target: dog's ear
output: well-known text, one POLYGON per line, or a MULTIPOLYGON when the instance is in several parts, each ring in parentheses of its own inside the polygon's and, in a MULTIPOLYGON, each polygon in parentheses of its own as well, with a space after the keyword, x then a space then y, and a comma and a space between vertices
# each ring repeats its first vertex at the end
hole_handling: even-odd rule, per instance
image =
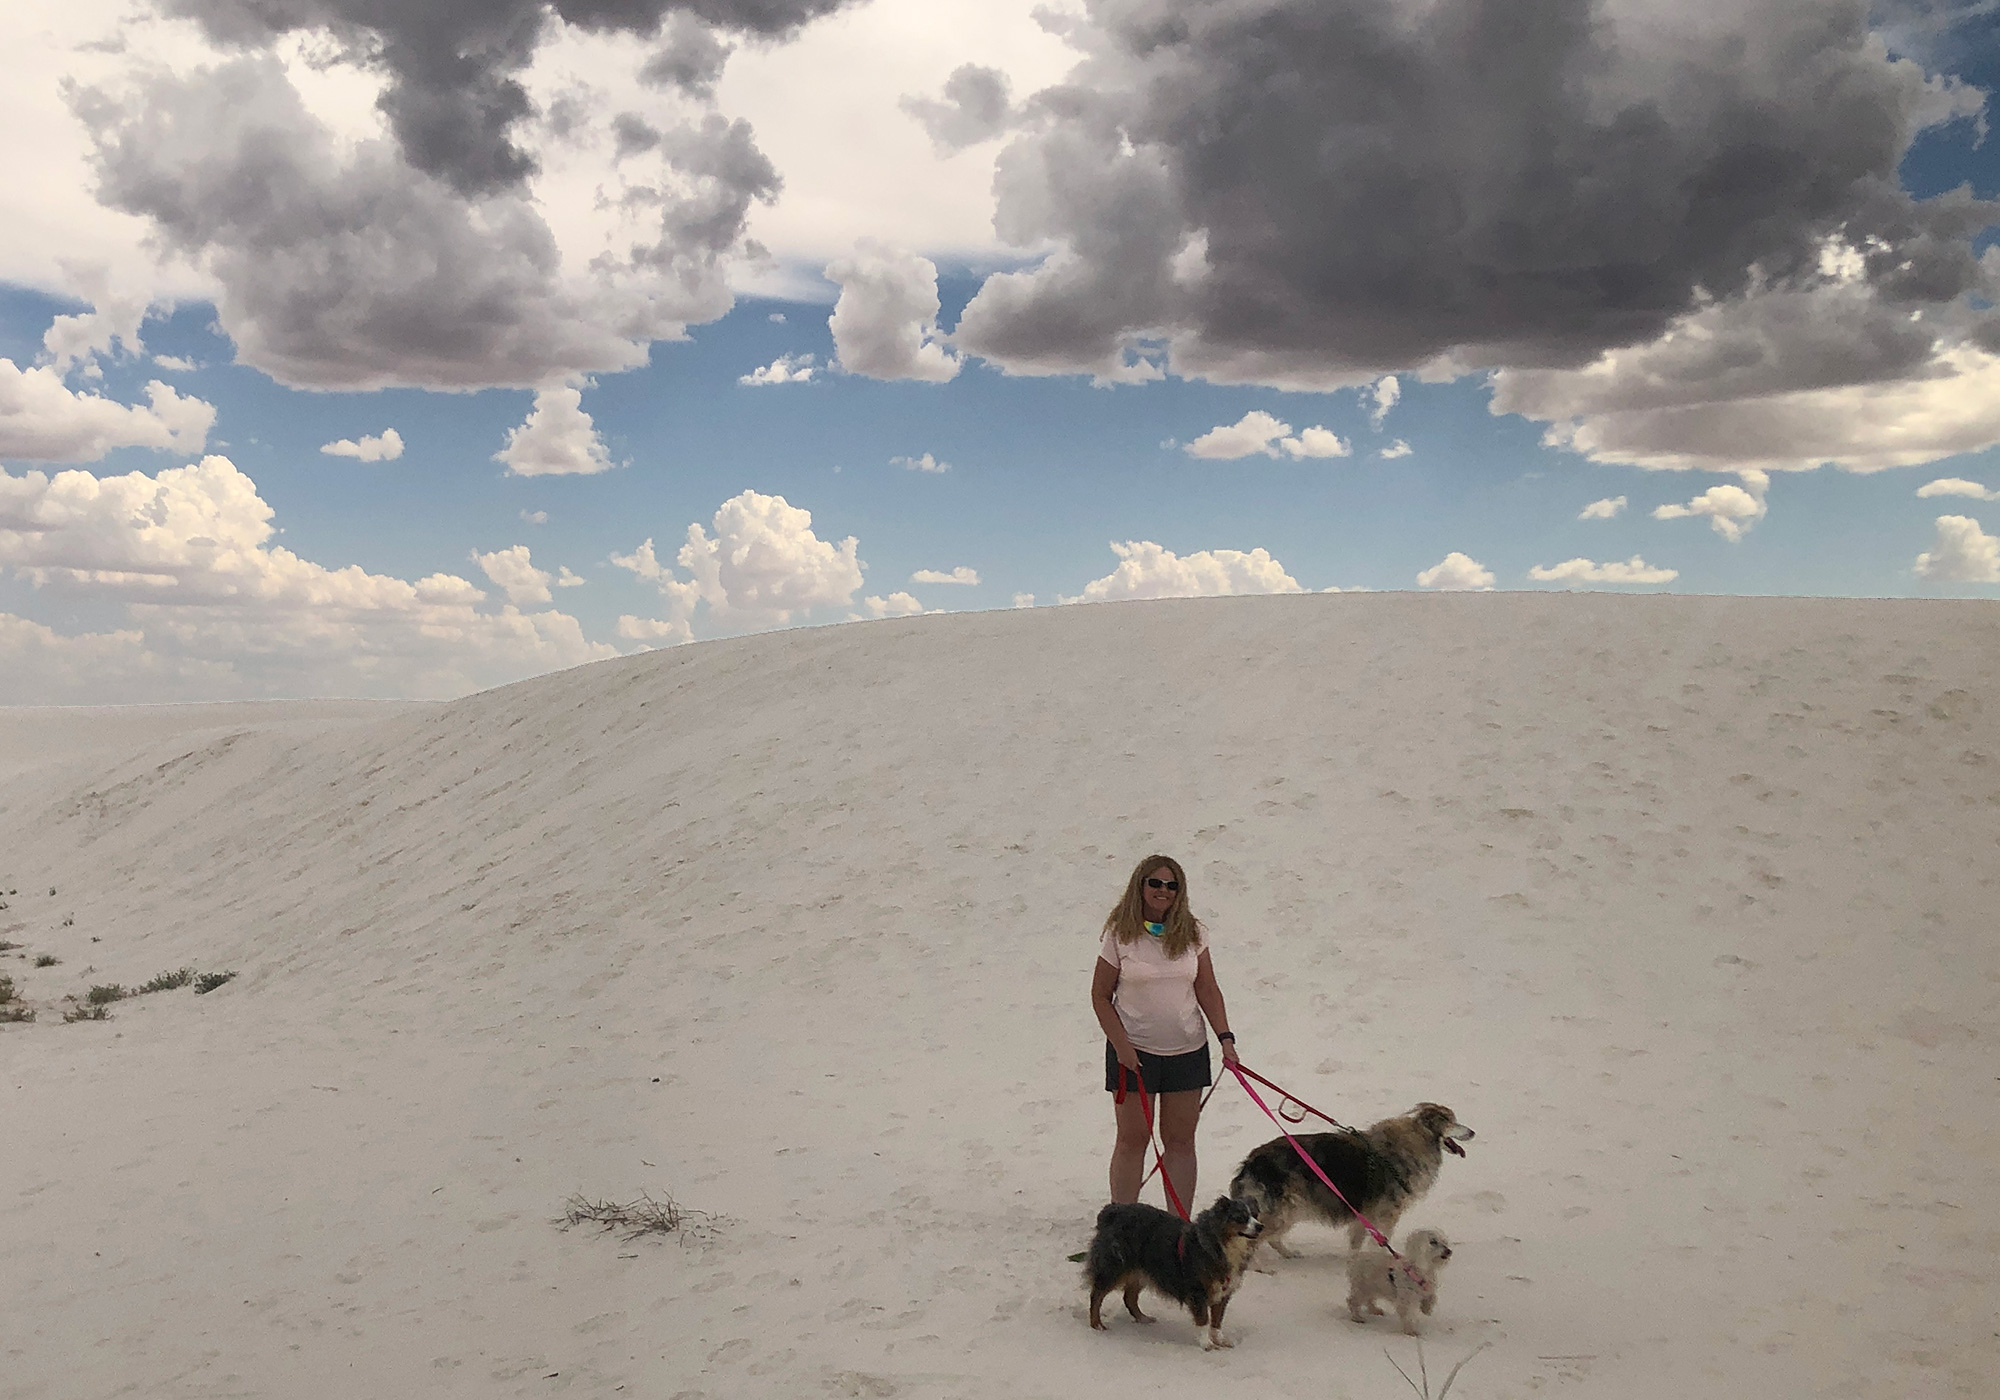
POLYGON ((1416 1121, 1427 1131, 1442 1138, 1456 1123, 1455 1114, 1448 1107, 1430 1102, 1419 1103, 1413 1112, 1416 1121))

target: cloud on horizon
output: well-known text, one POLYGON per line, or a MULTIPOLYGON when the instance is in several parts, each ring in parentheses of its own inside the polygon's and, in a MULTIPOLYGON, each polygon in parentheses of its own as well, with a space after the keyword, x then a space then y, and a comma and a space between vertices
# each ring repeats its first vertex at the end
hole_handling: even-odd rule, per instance
POLYGON ((1265 549, 1197 551, 1181 557, 1152 541, 1112 541, 1109 546, 1121 561, 1111 574, 1088 582, 1079 595, 1061 601, 1078 602, 1288 593, 1303 592, 1302 588, 1265 549))
POLYGON ((345 694, 444 696, 618 653, 586 640, 576 619, 561 613, 487 608, 485 592, 459 576, 439 573, 411 582, 350 567, 330 569, 272 543, 274 511, 228 458, 213 454, 191 466, 102 478, 80 471, 12 476, 0 469, 0 567, 68 598, 124 606, 132 628, 67 637, 22 619, 0 619, 0 647, 50 668, 0 686, 0 700, 221 698, 263 695, 345 694), (95 675, 96 688, 78 696, 67 681, 95 675))
POLYGON ((691 641, 698 608, 719 627, 746 630, 784 625, 817 610, 850 605, 863 583, 857 540, 851 536, 835 545, 814 534, 810 511, 792 505, 783 497, 746 490, 720 505, 712 521, 712 536, 699 522, 690 524, 674 562, 690 576, 685 579, 658 559, 651 537, 629 555, 612 555, 609 562, 658 587, 666 606, 665 618, 619 617, 618 635, 642 643, 691 641))

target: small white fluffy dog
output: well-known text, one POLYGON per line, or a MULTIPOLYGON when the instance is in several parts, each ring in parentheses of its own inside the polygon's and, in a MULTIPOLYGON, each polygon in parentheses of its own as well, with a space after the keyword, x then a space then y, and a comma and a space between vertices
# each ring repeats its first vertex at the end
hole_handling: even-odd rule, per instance
POLYGON ((1407 1235, 1401 1251, 1422 1280, 1421 1284, 1387 1253, 1373 1246, 1352 1253, 1348 1259, 1349 1313, 1356 1322, 1365 1322, 1364 1304, 1370 1313, 1383 1315, 1385 1301, 1393 1306, 1406 1333, 1417 1334, 1416 1313, 1431 1314, 1436 1304, 1438 1273, 1454 1252, 1443 1233, 1430 1229, 1415 1229, 1407 1235))

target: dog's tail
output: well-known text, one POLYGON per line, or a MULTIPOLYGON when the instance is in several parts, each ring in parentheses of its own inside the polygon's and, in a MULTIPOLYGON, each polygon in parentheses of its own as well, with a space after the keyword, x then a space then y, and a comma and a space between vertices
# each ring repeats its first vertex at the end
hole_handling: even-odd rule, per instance
POLYGON ((1085 1278, 1094 1286, 1099 1282, 1114 1278, 1123 1271, 1128 1261, 1120 1233, 1112 1225, 1120 1208, 1116 1203, 1110 1203, 1101 1208, 1092 1240, 1084 1261, 1085 1278))

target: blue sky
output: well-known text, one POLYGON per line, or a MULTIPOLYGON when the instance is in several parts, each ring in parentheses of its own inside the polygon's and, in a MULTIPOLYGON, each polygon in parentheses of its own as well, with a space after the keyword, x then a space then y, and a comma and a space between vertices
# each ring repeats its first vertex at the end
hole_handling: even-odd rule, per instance
MULTIPOLYGON (((1593 229, 1585 178, 1502 149, 1532 193, 1468 184, 1460 200, 1578 211, 1541 228, 1515 270, 1542 302, 1485 293, 1510 223, 1440 234, 1417 198, 1402 228, 1393 209, 1410 182, 1363 166, 1318 196, 1313 173, 1356 141, 1342 88, 1272 115, 1227 85, 1253 19, 1326 26, 1332 13, 1272 6, 1204 37, 1216 109, 1327 133, 1305 168, 1273 141, 1226 153, 1174 147, 1172 114, 1145 110, 1143 58, 1104 48, 1112 4, 1079 7, 1067 40, 1000 2, 957 8, 1001 37, 973 49, 895 4, 799 0, 799 25, 772 36, 714 30, 738 47, 717 90, 630 96, 650 54, 699 52, 701 32, 662 0, 660 28, 604 37, 548 21, 539 49, 518 59, 537 116, 439 152, 396 126, 394 70, 309 29, 270 36, 263 69, 192 20, 31 5, 15 14, 16 122, 40 122, 50 154, 10 156, 30 227, 63 231, 73 257, 19 236, 1 248, 0 401, 0 701, 69 703, 288 694, 447 694, 629 649, 775 626, 1067 599, 1286 588, 1559 587, 1846 596, 2000 597, 2000 404, 1996 223, 2000 162, 1983 130, 2000 67, 1992 16, 1978 5, 1885 14, 1824 42, 1882 111, 1783 111, 1786 85, 1755 69, 1724 74, 1776 133, 1750 142, 1709 115, 1675 116, 1668 157, 1729 188, 1696 211, 1640 185, 1626 195, 1699 220, 1642 259, 1651 230, 1593 229), (623 234, 570 230, 579 179, 669 212, 656 251, 578 311, 568 284, 507 305, 508 323, 557 328, 481 359, 452 328, 472 298, 431 297, 438 252, 386 213, 384 190, 474 229, 446 257, 493 248, 495 210, 545 223, 569 266, 623 234), (327 182, 302 217, 270 209, 271 172, 248 164, 198 107, 203 71, 235 63, 244 131, 350 155, 299 159, 289 178, 327 182), (1126 114, 1123 144, 1100 151, 1029 95, 1060 78, 1126 114), (1840 124, 1886 113, 1902 124, 1872 173, 1901 183, 1903 207, 1886 213, 1840 124), (565 92, 613 148, 575 155, 545 118, 565 92), (1449 299, 1392 290, 1420 254, 1476 291, 1449 299), (710 578, 676 556, 693 525, 747 561, 710 578), (857 47, 889 55, 879 76, 831 61, 805 87, 788 64, 857 47), (870 152, 902 174, 903 203, 868 192, 849 164, 870 152), (547 398, 540 463, 496 458, 547 398), (1761 159, 1802 193, 1776 202, 1730 171, 1761 159), (1229 279, 1271 299, 1264 324, 1202 289, 1229 279), (371 461, 321 450, 395 430, 401 454, 371 461), (540 166, 519 189, 490 173, 511 140, 540 166), (1231 235, 1246 198, 1303 224, 1231 235), (1172 247, 1149 237, 1143 213, 1157 200, 1188 224, 1172 247), (745 375, 811 356, 805 382, 749 386, 745 375), (639 296, 664 307, 640 330, 603 331, 639 296), (653 186, 628 175, 655 147, 669 153, 653 186), (1347 181, 1387 180, 1371 203, 1344 202, 1347 181), (1729 218, 1698 266, 1668 265, 1729 218), (1836 174, 1860 194, 1807 208, 1836 174), (171 385, 181 407, 146 407, 152 383, 171 385), (819 137, 799 109, 847 116, 819 137), (634 553, 649 538, 662 569, 647 578, 634 553), (366 175, 362 215, 338 212, 366 175), (194 209, 158 191, 205 189, 194 209), (1642 582, 1604 573, 1643 560, 1642 582), (1565 266, 1569 240, 1598 250, 1565 266)), ((1450 35, 1394 33, 1411 68, 1453 74, 1450 35)), ((1627 129, 1594 113, 1573 138, 1577 173, 1627 129)), ((1692 68, 1733 50, 1693 27, 1667 57, 1692 68)), ((1752 52, 1790 21, 1756 5, 1739 18, 1752 52)), ((1465 165, 1410 135, 1411 170, 1465 165)), ((1672 105, 1642 91, 1627 114, 1672 105)), ((477 296, 517 295, 500 273, 477 296)))

